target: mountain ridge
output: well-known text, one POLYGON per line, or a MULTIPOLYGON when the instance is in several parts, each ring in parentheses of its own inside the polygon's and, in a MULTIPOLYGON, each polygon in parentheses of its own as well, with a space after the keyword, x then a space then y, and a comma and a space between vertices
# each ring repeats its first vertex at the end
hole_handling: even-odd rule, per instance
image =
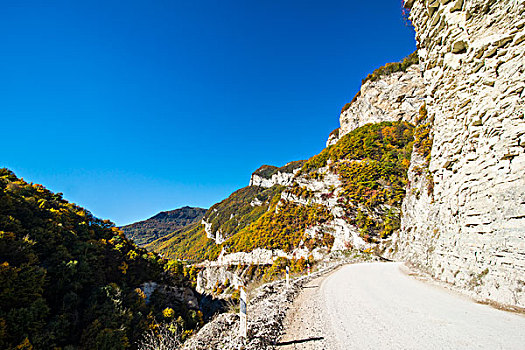
POLYGON ((183 206, 183 207, 171 210, 160 212, 147 219, 143 220, 120 227, 127 237, 131 239, 141 246, 145 246, 173 232, 182 230, 200 221, 206 212, 207 210, 199 207, 183 206))

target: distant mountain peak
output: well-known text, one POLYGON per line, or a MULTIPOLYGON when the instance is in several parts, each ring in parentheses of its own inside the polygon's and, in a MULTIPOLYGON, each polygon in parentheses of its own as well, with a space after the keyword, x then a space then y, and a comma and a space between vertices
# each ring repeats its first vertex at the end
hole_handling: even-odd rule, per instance
POLYGON ((177 209, 166 211, 162 211, 146 220, 141 221, 121 227, 121 228, 127 237, 135 241, 138 245, 143 246, 170 233, 184 228, 197 222, 200 222, 206 211, 206 209, 195 207, 185 206, 177 209))

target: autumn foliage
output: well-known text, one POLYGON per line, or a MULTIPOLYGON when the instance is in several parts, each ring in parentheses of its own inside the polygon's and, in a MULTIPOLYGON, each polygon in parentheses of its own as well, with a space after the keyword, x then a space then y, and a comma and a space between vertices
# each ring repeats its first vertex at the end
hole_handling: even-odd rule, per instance
POLYGON ((25 182, 6 169, 0 169, 0 349, 121 349, 134 348, 144 331, 151 328, 157 318, 162 319, 162 310, 169 306, 187 329, 196 327, 200 321, 190 316, 195 312, 184 305, 167 305, 158 292, 153 293, 148 300, 140 287, 146 282, 179 286, 187 284, 183 272, 171 273, 163 260, 156 255, 138 247, 126 238, 110 221, 97 219, 86 210, 63 199, 61 193, 53 193, 42 186, 25 182))
POLYGON ((313 177, 317 174, 318 169, 330 165, 330 169, 339 175, 342 185, 342 189, 339 194, 340 202, 347 210, 347 219, 358 227, 361 231, 362 235, 368 239, 377 236, 383 237, 387 236, 399 227, 400 206, 405 194, 405 190, 407 182, 407 173, 410 162, 414 135, 414 128, 411 124, 404 122, 384 122, 375 124, 369 124, 356 129, 342 137, 336 144, 329 147, 310 159, 301 169, 301 173, 313 177))

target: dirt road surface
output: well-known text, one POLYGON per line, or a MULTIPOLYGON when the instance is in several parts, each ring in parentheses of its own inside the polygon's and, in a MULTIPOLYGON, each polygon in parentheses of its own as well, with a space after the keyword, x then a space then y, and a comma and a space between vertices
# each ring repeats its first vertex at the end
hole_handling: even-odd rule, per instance
POLYGON ((346 265, 326 277, 314 280, 307 284, 294 303, 285 323, 285 333, 277 347, 282 350, 301 349, 325 349, 329 350, 348 349, 488 349, 525 349, 525 315, 502 311, 486 305, 482 305, 439 286, 419 280, 403 272, 402 264, 396 263, 364 263, 362 264, 346 265))

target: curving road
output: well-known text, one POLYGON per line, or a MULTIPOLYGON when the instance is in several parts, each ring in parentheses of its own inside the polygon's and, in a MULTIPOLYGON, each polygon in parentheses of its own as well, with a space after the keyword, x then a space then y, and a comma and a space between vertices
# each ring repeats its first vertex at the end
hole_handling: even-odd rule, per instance
POLYGON ((390 349, 491 349, 525 349, 525 315, 495 309, 489 306, 479 304, 446 289, 416 279, 402 272, 400 263, 364 263, 344 266, 328 276, 314 280, 305 286, 289 313, 285 325, 285 333, 276 349, 390 349))

